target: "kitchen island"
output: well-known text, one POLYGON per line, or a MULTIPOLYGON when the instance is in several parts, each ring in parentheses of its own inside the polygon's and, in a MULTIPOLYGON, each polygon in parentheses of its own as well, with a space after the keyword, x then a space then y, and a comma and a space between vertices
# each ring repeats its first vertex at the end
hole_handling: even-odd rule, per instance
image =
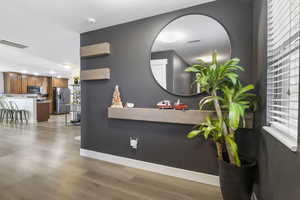
POLYGON ((28 122, 31 123, 35 123, 39 122, 48 121, 50 115, 49 110, 50 105, 51 101, 46 100, 42 101, 38 101, 37 98, 17 97, 5 97, 4 100, 8 102, 15 102, 19 110, 25 110, 29 112, 29 117, 28 122))

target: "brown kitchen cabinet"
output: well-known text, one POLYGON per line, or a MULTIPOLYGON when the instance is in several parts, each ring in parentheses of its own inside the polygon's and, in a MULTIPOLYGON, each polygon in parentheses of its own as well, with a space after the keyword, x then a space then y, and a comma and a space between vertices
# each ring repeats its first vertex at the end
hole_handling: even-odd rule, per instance
POLYGON ((8 94, 26 94, 27 92, 27 87, 29 82, 28 79, 28 75, 12 72, 4 72, 4 83, 5 93, 8 94))
POLYGON ((37 102, 37 121, 40 122, 48 121, 50 117, 50 109, 49 111, 50 107, 49 105, 51 102, 49 101, 45 101, 41 102, 37 102))
POLYGON ((4 84, 5 92, 11 94, 20 94, 22 89, 22 84, 21 75, 17 73, 6 73, 5 71, 4 76, 4 84))
POLYGON ((21 75, 21 94, 26 94, 27 93, 28 81, 28 76, 26 75, 21 75))
POLYGON ((45 84, 45 82, 47 86, 47 77, 42 77, 29 75, 27 76, 28 86, 32 86, 43 87, 45 84))
POLYGON ((28 76, 27 78, 27 82, 28 86, 35 86, 36 84, 36 80, 34 76, 28 76))
POLYGON ((30 86, 35 86, 43 88, 43 91, 47 93, 48 89, 48 86, 47 77, 38 77, 30 75, 22 75, 22 94, 26 94, 27 92, 27 87, 30 86))
POLYGON ((53 78, 52 81, 53 87, 62 88, 67 88, 68 86, 68 79, 58 78, 53 78))
POLYGON ((47 93, 49 96, 52 91, 54 87, 58 87, 67 88, 68 86, 68 79, 59 78, 55 78, 42 76, 38 76, 23 74, 18 73, 14 72, 5 72, 4 75, 4 79, 5 93, 8 94, 27 94, 27 87, 30 86, 34 86, 41 87, 43 93, 47 93))

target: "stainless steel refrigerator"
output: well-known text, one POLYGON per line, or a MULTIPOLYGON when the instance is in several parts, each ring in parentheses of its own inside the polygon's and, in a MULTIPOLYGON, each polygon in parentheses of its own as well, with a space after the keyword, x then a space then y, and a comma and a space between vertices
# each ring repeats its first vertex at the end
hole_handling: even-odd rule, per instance
POLYGON ((53 94, 54 100, 54 113, 57 114, 65 114, 70 112, 70 90, 67 88, 54 88, 54 96, 53 94))

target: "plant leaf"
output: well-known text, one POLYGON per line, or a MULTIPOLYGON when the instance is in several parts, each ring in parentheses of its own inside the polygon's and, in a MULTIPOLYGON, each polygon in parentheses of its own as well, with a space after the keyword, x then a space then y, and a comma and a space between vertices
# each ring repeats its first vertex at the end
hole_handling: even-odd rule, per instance
POLYGON ((235 68, 241 70, 241 71, 245 71, 244 68, 244 67, 238 65, 234 65, 235 68))
POLYGON ((240 61, 240 59, 238 58, 233 58, 229 60, 223 65, 228 66, 237 65, 240 61))
POLYGON ((187 68, 186 67, 185 72, 190 72, 197 73, 202 71, 197 68, 193 66, 192 66, 187 68))
POLYGON ((208 63, 207 63, 201 59, 199 58, 195 61, 198 61, 201 65, 206 66, 208 66, 208 63))
POLYGON ((236 99, 240 97, 239 96, 249 91, 254 89, 254 86, 251 84, 248 85, 239 89, 236 93, 234 98, 236 99))
POLYGON ((199 135, 202 131, 200 130, 194 130, 192 131, 187 134, 187 138, 190 139, 191 139, 199 135))
POLYGON ((203 135, 206 140, 207 140, 210 133, 211 133, 212 129, 211 127, 208 127, 204 129, 203 135))
POLYGON ((231 103, 229 106, 229 119, 230 127, 234 130, 236 130, 238 128, 240 119, 240 114, 241 116, 240 109, 240 105, 236 103, 231 103))
POLYGON ((199 109, 202 110, 203 106, 217 99, 221 100, 221 97, 215 96, 207 96, 209 97, 205 97, 202 99, 201 100, 199 103, 199 109))
POLYGON ((237 82, 238 75, 235 73, 231 72, 229 73, 228 73, 224 76, 230 79, 234 86, 237 82))

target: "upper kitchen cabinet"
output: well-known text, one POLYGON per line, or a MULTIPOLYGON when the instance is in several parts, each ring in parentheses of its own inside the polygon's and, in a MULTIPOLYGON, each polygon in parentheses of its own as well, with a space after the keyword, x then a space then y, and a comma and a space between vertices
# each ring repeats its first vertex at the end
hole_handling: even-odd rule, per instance
POLYGON ((68 86, 68 79, 58 78, 54 78, 53 77, 52 82, 53 87, 62 88, 67 88, 68 86))
POLYGON ((21 79, 21 75, 16 73, 6 73, 5 71, 4 76, 4 83, 5 93, 12 94, 20 94, 21 92, 22 83, 21 79))
POLYGON ((28 77, 30 76, 26 75, 21 75, 21 92, 22 94, 26 94, 27 93, 28 81, 28 77))
POLYGON ((36 86, 41 87, 42 85, 41 77, 33 76, 27 76, 28 80, 28 86, 36 86))
POLYGON ((27 78, 27 82, 28 86, 35 86, 36 82, 35 77, 31 76, 28 76, 27 78))
POLYGON ((48 77, 41 77, 29 75, 21 75, 22 79, 22 87, 21 91, 22 94, 26 94, 27 92, 27 87, 29 86, 33 86, 40 87, 41 89, 41 93, 43 94, 47 94, 48 92, 48 77))
POLYGON ((4 81, 5 93, 8 94, 27 94, 28 92, 27 90, 28 86, 33 86, 40 87, 41 89, 41 94, 49 94, 51 91, 53 87, 57 87, 66 88, 68 87, 68 79, 58 78, 54 78, 41 76, 37 76, 25 74, 22 74, 14 72, 5 72, 4 75, 4 81))

